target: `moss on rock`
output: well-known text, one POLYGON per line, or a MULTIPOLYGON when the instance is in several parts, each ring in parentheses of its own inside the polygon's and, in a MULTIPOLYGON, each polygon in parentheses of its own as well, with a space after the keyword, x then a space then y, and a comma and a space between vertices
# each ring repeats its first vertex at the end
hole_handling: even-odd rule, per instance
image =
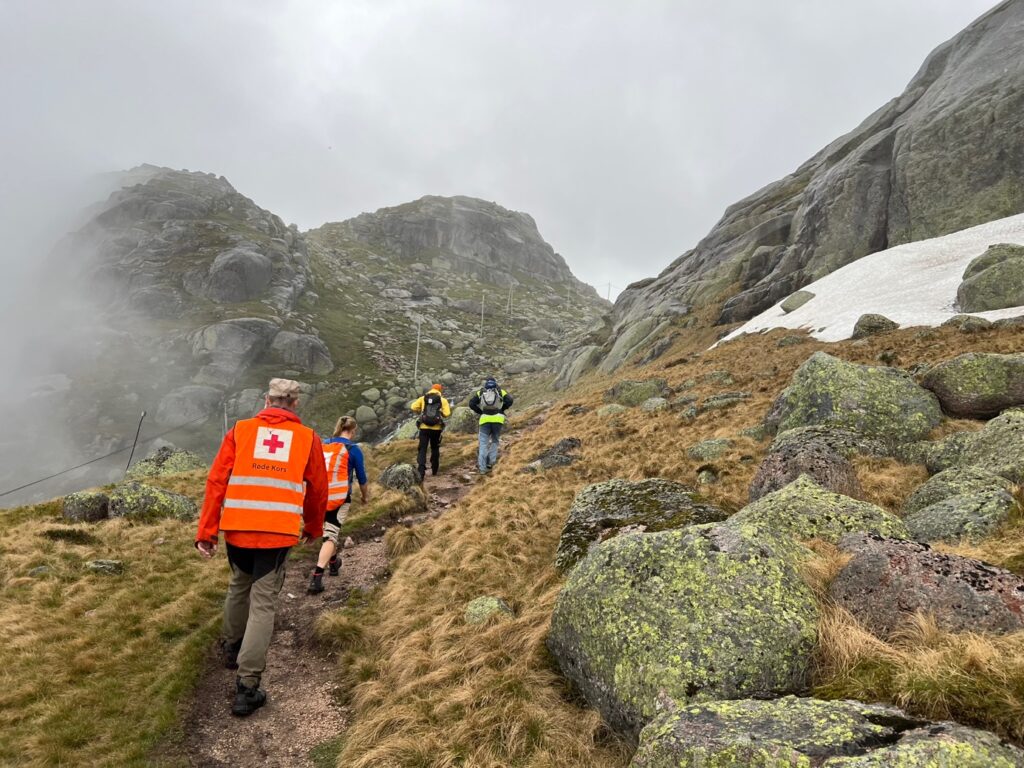
POLYGON ((772 546, 742 530, 711 524, 663 532, 619 536, 598 546, 573 570, 555 605, 548 645, 563 672, 615 730, 634 736, 659 710, 659 701, 687 702, 770 696, 806 690, 811 656, 817 633, 818 609, 816 601, 790 558, 782 556, 772 546))
POLYGON ((65 519, 78 522, 96 522, 107 518, 109 514, 109 499, 106 493, 99 492, 83 491, 69 494, 63 498, 62 513, 65 519))
POLYGON ((640 745, 629 768, 857 768, 938 768, 944 766, 963 768, 1017 768, 1024 765, 1024 753, 1002 742, 992 734, 951 723, 927 723, 894 708, 851 701, 832 701, 787 697, 773 701, 718 701, 666 711, 642 731, 640 745))
POLYGON ((822 352, 815 352, 795 373, 790 385, 777 399, 766 419, 766 427, 782 431, 802 426, 821 424, 840 427, 891 445, 922 439, 929 431, 940 423, 942 416, 937 399, 932 393, 918 386, 907 373, 892 368, 860 365, 844 361, 822 352))
POLYGON ((1001 491, 1011 492, 1012 483, 982 467, 967 466, 969 467, 954 467, 935 474, 915 490, 902 506, 902 513, 907 516, 951 497, 1001 491))
POLYGON ((140 479, 148 477, 157 477, 188 472, 208 467, 205 462, 192 452, 164 446, 145 459, 136 463, 128 469, 127 476, 134 479, 140 479))
POLYGON ((626 380, 617 383, 605 393, 605 399, 609 402, 631 407, 639 406, 645 401, 651 398, 664 396, 668 390, 667 382, 663 379, 654 378, 641 381, 626 380))
POLYGON ((152 522, 162 519, 195 520, 198 516, 197 504, 188 497, 134 481, 130 481, 116 487, 109 497, 109 517, 121 517, 142 522, 152 522))
POLYGON ((705 502, 693 488, 673 481, 654 478, 635 482, 616 479, 586 486, 575 497, 560 537, 556 557, 556 566, 562 570, 570 568, 583 558, 593 545, 616 535, 622 530, 641 531, 658 531, 723 520, 729 515, 721 509, 705 502))
POLYGON ((503 599, 492 596, 482 596, 470 601, 466 606, 463 619, 469 624, 483 624, 496 615, 511 616, 513 612, 510 606, 503 599))
POLYGON ((922 386, 934 392, 946 413, 955 417, 990 418, 1008 408, 1024 403, 1024 355, 1018 354, 1010 355, 983 353, 968 353, 939 364, 930 369, 922 380, 922 386))
POLYGON ((913 539, 926 542, 940 541, 954 543, 962 540, 977 541, 995 532, 998 527, 1008 520, 1011 514, 1017 507, 1014 497, 1003 489, 964 495, 952 496, 907 516, 904 521, 913 539))
POLYGON ((779 490, 764 496, 740 510, 723 524, 754 537, 782 537, 803 540, 817 538, 835 542, 846 533, 861 531, 894 537, 906 537, 909 533, 901 520, 878 506, 823 489, 808 476, 804 475, 779 490))

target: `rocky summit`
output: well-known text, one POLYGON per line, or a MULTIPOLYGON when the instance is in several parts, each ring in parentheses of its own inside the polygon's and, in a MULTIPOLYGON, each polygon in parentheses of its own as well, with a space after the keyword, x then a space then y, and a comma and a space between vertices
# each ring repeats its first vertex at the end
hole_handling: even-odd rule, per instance
POLYGON ((572 275, 563 258, 544 241, 531 217, 479 199, 430 197, 303 233, 235 190, 224 177, 145 165, 118 176, 120 187, 104 202, 91 209, 84 224, 61 242, 49 259, 55 294, 77 297, 59 364, 66 376, 61 407, 87 459, 129 441, 142 408, 175 442, 209 452, 222 425, 259 410, 268 377, 281 374, 302 382, 305 418, 326 432, 344 412, 356 415, 366 437, 379 436, 407 412, 408 402, 434 381, 441 381, 457 399, 486 376, 507 377, 551 368, 570 340, 584 338, 610 305, 572 275))

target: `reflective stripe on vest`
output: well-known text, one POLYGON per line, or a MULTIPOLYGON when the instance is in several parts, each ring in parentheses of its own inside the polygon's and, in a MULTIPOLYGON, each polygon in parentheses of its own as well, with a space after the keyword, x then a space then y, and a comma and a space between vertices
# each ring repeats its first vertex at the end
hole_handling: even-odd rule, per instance
POLYGON ((300 536, 303 527, 304 475, 314 437, 313 430, 296 422, 271 423, 257 418, 238 421, 234 428, 235 458, 226 493, 220 528, 226 531, 250 531, 300 536))
POLYGON ((323 450, 328 478, 328 508, 332 509, 345 501, 349 494, 349 455, 347 447, 344 443, 324 443, 323 450))

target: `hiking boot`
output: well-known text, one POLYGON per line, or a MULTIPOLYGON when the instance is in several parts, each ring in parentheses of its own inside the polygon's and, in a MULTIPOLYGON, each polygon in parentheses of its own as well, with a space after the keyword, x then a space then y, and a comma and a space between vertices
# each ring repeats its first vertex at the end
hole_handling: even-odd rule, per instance
POLYGON ((340 569, 340 559, 335 556, 330 559, 328 565, 328 572, 330 576, 338 576, 340 569))
POLYGON ((233 643, 222 641, 221 648, 225 668, 233 670, 238 668, 237 658, 243 640, 239 640, 233 643))
POLYGON ((264 705, 267 699, 265 691, 256 686, 249 687, 242 684, 241 680, 236 680, 236 692, 231 711, 233 715, 241 717, 248 716, 264 705))
POLYGON ((323 574, 313 574, 310 583, 307 588, 307 594, 317 594, 324 591, 324 587, 322 582, 323 574))

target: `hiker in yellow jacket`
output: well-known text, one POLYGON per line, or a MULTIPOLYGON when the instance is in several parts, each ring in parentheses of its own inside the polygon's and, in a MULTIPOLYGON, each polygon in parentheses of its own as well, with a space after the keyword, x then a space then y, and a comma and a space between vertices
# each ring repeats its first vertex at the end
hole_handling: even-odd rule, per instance
POLYGON ((451 416, 450 403, 441 394, 442 384, 433 384, 430 390, 411 404, 411 410, 419 415, 417 422, 419 429, 419 441, 417 463, 419 476, 421 483, 425 475, 427 447, 431 449, 431 474, 436 475, 439 469, 441 436, 445 426, 444 419, 451 416))

